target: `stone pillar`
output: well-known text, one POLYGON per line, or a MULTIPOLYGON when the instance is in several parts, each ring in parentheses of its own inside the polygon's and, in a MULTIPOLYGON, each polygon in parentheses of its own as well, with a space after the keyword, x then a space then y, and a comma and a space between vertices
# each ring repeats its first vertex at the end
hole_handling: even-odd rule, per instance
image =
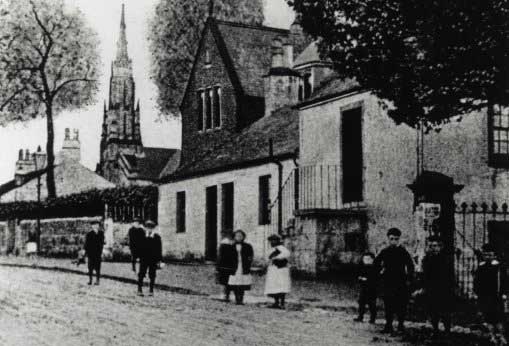
POLYGON ((448 260, 447 266, 449 266, 450 273, 454 276, 454 250, 455 228, 455 208, 454 195, 462 190, 463 186, 455 184, 452 178, 440 173, 431 171, 423 171, 412 184, 408 185, 414 194, 414 208, 421 203, 432 203, 440 205, 440 214, 436 222, 437 227, 432 230, 442 241, 448 260))

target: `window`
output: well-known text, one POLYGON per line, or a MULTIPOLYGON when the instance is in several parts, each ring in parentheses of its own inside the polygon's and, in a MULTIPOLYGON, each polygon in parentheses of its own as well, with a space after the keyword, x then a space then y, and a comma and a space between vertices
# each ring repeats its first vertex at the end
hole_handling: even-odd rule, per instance
POLYGON ((216 128, 222 127, 221 126, 221 88, 219 87, 214 87, 213 92, 213 127, 216 128))
POLYGON ((341 155, 343 184, 342 185, 342 195, 343 203, 358 202, 363 200, 363 162, 362 139, 362 107, 355 108, 342 111, 341 124, 341 155))
POLYGON ((186 230, 186 200, 185 191, 180 191, 182 192, 177 192, 176 197, 176 232, 179 233, 184 233, 186 230))
POLYGON ((199 131, 203 130, 203 111, 204 99, 204 95, 202 91, 201 90, 198 94, 197 101, 197 110, 198 108, 197 115, 197 126, 199 131))
POLYGON ((233 230, 234 222, 234 183, 228 183, 222 184, 221 199, 222 203, 221 204, 221 222, 223 231, 228 230, 233 230))
POLYGON ((359 231, 355 232, 348 232, 344 234, 345 251, 350 252, 363 252, 365 249, 365 238, 363 234, 359 231))
POLYGON ((206 110, 205 115, 205 129, 211 129, 212 127, 212 99, 211 95, 212 93, 210 89, 209 89, 205 91, 205 106, 206 110))
POLYGON ((312 75, 310 74, 306 74, 304 77, 304 99, 306 99, 310 97, 312 93, 312 75))
POLYGON ((197 126, 199 131, 203 131, 221 127, 222 105, 222 98, 221 100, 222 91, 220 87, 212 87, 214 88, 209 88, 199 91, 198 96, 197 104, 198 104, 197 110, 197 115, 198 119, 197 126))
POLYGON ((210 50, 206 50, 205 55, 205 64, 206 66, 204 67, 210 67, 211 63, 211 57, 210 50))
POLYGON ((489 137, 490 162, 493 166, 500 167, 509 167, 509 107, 494 106, 493 113, 489 119, 489 137))
POLYGON ((270 219, 270 181, 271 175, 265 175, 260 177, 259 178, 259 225, 265 225, 270 224, 271 220, 270 219))

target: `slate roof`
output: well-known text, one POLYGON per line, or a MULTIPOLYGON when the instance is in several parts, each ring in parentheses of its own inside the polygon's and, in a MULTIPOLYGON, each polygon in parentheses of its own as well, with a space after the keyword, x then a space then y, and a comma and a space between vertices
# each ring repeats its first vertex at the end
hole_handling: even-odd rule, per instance
POLYGON ((317 87, 313 93, 309 98, 302 102, 298 106, 299 108, 305 106, 344 94, 352 92, 364 90, 355 79, 343 79, 339 78, 337 74, 333 73, 332 75, 328 77, 317 87))
POLYGON ((294 62, 293 68, 297 68, 303 65, 316 62, 320 62, 321 60, 318 50, 318 47, 316 41, 310 44, 304 49, 302 53, 298 55, 294 62))
POLYGON ((269 116, 258 120, 232 138, 224 138, 223 143, 216 149, 201 153, 200 157, 179 167, 174 174, 164 177, 163 181, 168 181, 234 169, 238 167, 248 166, 257 163, 269 162, 274 158, 291 158, 296 156, 299 146, 299 120, 298 111, 290 107, 285 107, 276 111, 269 116), (270 157, 269 144, 271 138, 273 142, 273 158, 270 157))
POLYGON ((127 164, 126 168, 127 168, 130 179, 135 179, 153 181, 158 180, 161 173, 165 168, 169 172, 172 168, 172 161, 174 166, 173 171, 177 166, 179 161, 175 162, 171 160, 179 150, 175 149, 158 148, 150 147, 143 147, 143 156, 137 156, 133 154, 128 154, 122 153, 123 158, 127 164))
POLYGON ((47 168, 39 170, 30 172, 24 175, 21 184, 18 185, 15 179, 13 179, 1 185, 0 186, 0 196, 1 196, 19 187, 24 185, 30 181, 31 180, 43 175, 46 171, 46 169, 47 168))
POLYGON ((229 55, 244 91, 246 95, 263 97, 264 93, 263 76, 267 74, 271 66, 272 48, 272 43, 275 38, 286 39, 289 34, 289 30, 280 29, 263 26, 248 25, 244 24, 215 20, 215 21, 223 39, 229 55))

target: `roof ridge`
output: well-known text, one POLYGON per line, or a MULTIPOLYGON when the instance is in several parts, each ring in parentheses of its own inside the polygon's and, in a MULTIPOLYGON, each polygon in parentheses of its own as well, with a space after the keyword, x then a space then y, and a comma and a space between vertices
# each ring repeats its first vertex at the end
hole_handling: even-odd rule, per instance
POLYGON ((261 25, 252 24, 248 24, 240 22, 221 20, 215 19, 215 21, 219 24, 223 24, 233 26, 255 29, 269 31, 274 31, 282 33, 289 33, 289 30, 280 28, 272 27, 261 25))

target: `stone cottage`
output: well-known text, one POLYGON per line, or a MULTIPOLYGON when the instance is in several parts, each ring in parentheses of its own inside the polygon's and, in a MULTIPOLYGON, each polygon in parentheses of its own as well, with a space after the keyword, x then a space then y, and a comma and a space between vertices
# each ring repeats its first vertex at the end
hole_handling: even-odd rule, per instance
POLYGON ((299 24, 295 23, 287 30, 222 21, 209 17, 206 23, 181 105, 182 121, 182 147, 180 164, 175 172, 164 176, 160 187, 159 224, 167 254, 179 258, 188 257, 215 260, 219 235, 222 230, 242 229, 247 232, 248 241, 253 244, 257 258, 265 257, 267 249, 266 237, 280 227, 284 220, 272 212, 273 202, 278 196, 284 183, 297 165, 299 143, 298 112, 290 107, 311 93, 311 85, 305 82, 294 61, 301 61, 299 67, 310 73, 317 71, 315 78, 326 75, 323 69, 328 68, 327 64, 298 58, 310 43, 303 34, 299 24))

